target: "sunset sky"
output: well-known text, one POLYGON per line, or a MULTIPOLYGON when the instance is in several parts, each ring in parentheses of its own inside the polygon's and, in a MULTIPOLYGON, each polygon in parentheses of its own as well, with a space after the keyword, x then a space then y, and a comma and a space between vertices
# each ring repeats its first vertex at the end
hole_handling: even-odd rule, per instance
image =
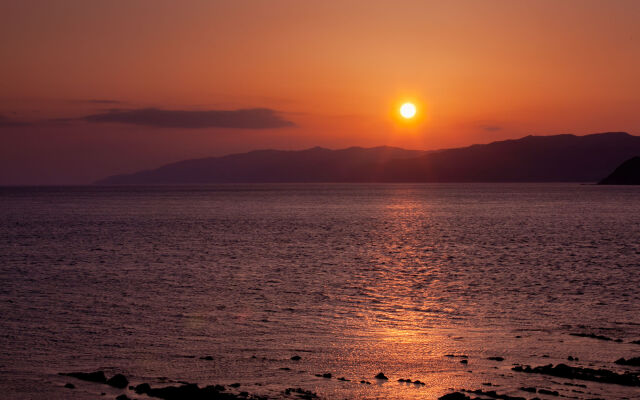
POLYGON ((108 175, 155 167, 168 162, 265 148, 300 149, 316 146, 335 148, 388 145, 420 149, 437 149, 539 134, 623 131, 640 135, 640 1, 348 1, 257 1, 5 0, 0 3, 0 184, 88 183, 108 175), (413 101, 418 109, 415 120, 404 122, 399 119, 398 107, 405 101, 413 101))

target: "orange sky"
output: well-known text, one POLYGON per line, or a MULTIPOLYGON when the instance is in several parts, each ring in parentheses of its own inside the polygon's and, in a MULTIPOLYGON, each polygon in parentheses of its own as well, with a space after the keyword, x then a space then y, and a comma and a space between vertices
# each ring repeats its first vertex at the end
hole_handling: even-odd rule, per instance
POLYGON ((453 147, 536 134, 624 131, 640 135, 640 1, 299 1, 241 1, 9 0, 0 2, 0 184, 35 183, 85 183, 114 173, 129 172, 176 160, 264 148, 299 149, 318 145, 331 148, 386 145, 425 149, 453 147), (202 111, 265 108, 296 126, 257 129, 206 127, 201 129, 73 120, 89 115, 102 114, 113 108, 131 110, 154 108, 165 110, 202 111), (417 100, 421 121, 407 125, 398 122, 393 113, 403 99, 417 100))

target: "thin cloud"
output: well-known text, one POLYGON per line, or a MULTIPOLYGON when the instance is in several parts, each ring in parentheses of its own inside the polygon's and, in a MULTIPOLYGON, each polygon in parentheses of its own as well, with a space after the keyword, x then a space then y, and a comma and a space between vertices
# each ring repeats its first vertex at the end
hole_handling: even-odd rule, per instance
POLYGON ((231 110, 210 110, 200 111, 178 110, 167 110, 151 108, 143 109, 112 109, 105 112, 84 116, 81 120, 96 123, 116 123, 168 128, 186 128, 190 129, 211 128, 262 129, 280 128, 294 126, 294 123, 283 118, 274 110, 262 108, 231 110))
POLYGON ((480 128, 486 131, 492 132, 501 130, 502 128, 501 126, 495 125, 481 125, 480 128))

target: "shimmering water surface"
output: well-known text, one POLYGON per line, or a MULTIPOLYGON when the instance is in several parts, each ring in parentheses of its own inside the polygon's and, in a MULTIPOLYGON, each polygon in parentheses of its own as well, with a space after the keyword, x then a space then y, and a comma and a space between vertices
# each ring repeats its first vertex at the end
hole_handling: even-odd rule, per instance
POLYGON ((621 371, 639 369, 614 365, 616 358, 639 356, 640 318, 640 188, 558 184, 391 184, 387 185, 237 185, 183 187, 0 188, 0 386, 4 398, 49 399, 61 398, 92 399, 104 392, 111 399, 123 391, 75 380, 76 390, 62 388, 71 378, 58 377, 57 372, 102 370, 125 373, 133 382, 163 386, 181 380, 203 384, 240 382, 239 390, 275 396, 286 387, 303 387, 328 398, 433 399, 454 389, 482 389, 526 397, 546 397, 519 391, 521 385, 552 389, 572 398, 640 398, 640 388, 575 381, 587 388, 565 385, 572 381, 510 371, 513 363, 536 365, 562 362, 621 371), (573 336, 569 333, 593 333, 623 340, 619 342, 573 336), (397 378, 420 379, 426 386, 397 383, 397 378), (446 354, 468 355, 468 364, 463 364, 446 354), (391 379, 386 383, 372 378, 381 370, 391 379), (486 360, 490 356, 503 356, 504 362, 486 360), (332 380, 314 376, 331 371, 332 380), (569 355, 580 358, 578 362, 567 362, 569 355))

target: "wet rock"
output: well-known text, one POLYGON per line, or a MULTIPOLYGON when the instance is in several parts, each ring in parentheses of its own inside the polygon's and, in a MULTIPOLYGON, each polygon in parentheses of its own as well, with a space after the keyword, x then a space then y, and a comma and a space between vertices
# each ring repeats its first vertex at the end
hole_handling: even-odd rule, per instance
POLYGON ((615 364, 622 365, 636 366, 640 366, 640 357, 633 357, 635 358, 624 359, 626 358, 621 358, 615 361, 615 364))
MULTIPOLYGON (((484 391, 480 389, 472 391, 467 391, 465 392, 471 393, 482 396, 496 399, 507 400, 526 400, 525 398, 506 395, 504 394, 499 394, 495 391, 484 391)), ((479 399, 481 398, 476 398, 479 399)))
POLYGON ((538 392, 540 394, 542 394, 554 396, 559 396, 559 394, 557 391, 553 391, 545 389, 539 389, 538 392))
POLYGON ((629 373, 619 374, 609 370, 603 369, 593 369, 589 368, 573 367, 563 364, 559 364, 554 367, 552 364, 536 367, 524 366, 516 366, 511 369, 517 372, 534 373, 547 375, 570 379, 575 379, 628 386, 640 386, 640 379, 637 374, 629 373))
POLYGON ((185 384, 181 386, 171 386, 160 388, 152 388, 147 384, 143 384, 136 387, 136 393, 166 400, 179 400, 183 399, 198 400, 212 399, 221 400, 236 400, 244 396, 236 395, 229 393, 224 393, 224 387, 219 385, 212 385, 201 388, 195 384, 185 384), (140 387, 141 391, 137 391, 140 387))
POLYGON ((486 359, 496 361, 500 362, 505 360, 503 359, 505 358, 498 356, 492 356, 494 357, 489 357, 486 359))
POLYGON ((375 377, 375 379, 384 380, 388 380, 389 378, 385 376, 383 372, 378 373, 375 377))
POLYGON ((116 374, 111 378, 106 381, 106 384, 110 385, 110 386, 122 389, 126 388, 129 383, 128 379, 122 374, 116 374))
POLYGON ((107 379, 103 371, 96 371, 88 373, 82 372, 61 373, 58 375, 73 377, 82 380, 91 382, 102 383, 106 383, 107 379))
POLYGON ((536 393, 537 391, 538 390, 534 387, 521 387, 520 390, 523 391, 532 393, 536 393))
POLYGON ((151 388, 149 384, 147 383, 143 383, 138 385, 134 388, 134 392, 138 394, 144 394, 148 392, 151 388))
POLYGON ((66 388, 70 389, 74 389, 75 387, 76 386, 71 383, 67 383, 63 386, 66 388))
POLYGON ((298 361, 301 360, 301 356, 295 355, 290 358, 290 359, 294 361, 298 361))

